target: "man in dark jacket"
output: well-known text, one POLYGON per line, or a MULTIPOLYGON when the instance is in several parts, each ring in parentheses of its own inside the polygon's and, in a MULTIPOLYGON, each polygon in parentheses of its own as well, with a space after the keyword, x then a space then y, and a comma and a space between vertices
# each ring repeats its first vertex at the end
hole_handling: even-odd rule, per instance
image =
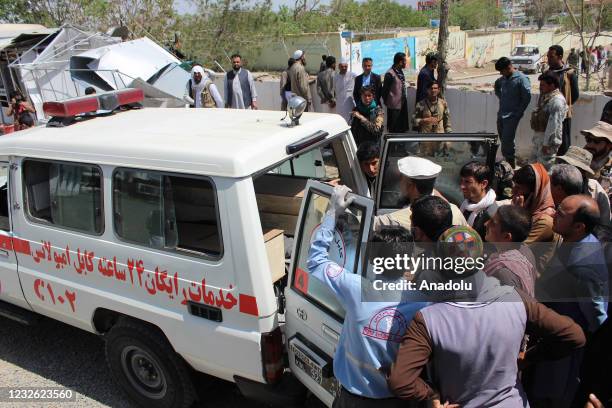
POLYGON ((399 52, 394 55, 393 66, 387 72, 384 77, 382 92, 382 97, 387 108, 387 128, 389 132, 402 133, 409 130, 409 119, 407 103, 406 88, 406 83, 403 71, 406 67, 407 62, 405 53, 399 52))
POLYGON ((430 84, 436 81, 435 74, 436 69, 438 64, 438 59, 437 55, 431 53, 426 55, 426 64, 420 71, 418 75, 417 82, 416 100, 415 103, 417 103, 422 100, 427 96, 427 92, 430 84))
POLYGON ((381 106, 381 97, 382 83, 380 75, 378 75, 372 72, 373 64, 372 58, 366 57, 362 59, 362 65, 363 73, 355 78, 355 83, 353 92, 353 96, 355 101, 359 101, 361 96, 360 89, 367 86, 371 87, 375 93, 375 100, 378 106, 381 106))
POLYGON ((557 151, 557 155, 564 155, 571 144, 571 119, 573 110, 573 106, 579 97, 579 89, 578 78, 575 71, 571 66, 564 64, 563 60, 564 50, 560 45, 554 45, 549 48, 547 55, 549 70, 547 71, 557 75, 559 79, 559 89, 569 107, 569 109, 563 124, 562 143, 557 151))
POLYGON ((517 70, 513 66, 510 60, 506 57, 501 57, 495 64, 496 70, 500 72, 501 77, 495 81, 494 89, 495 93, 499 100, 499 108, 497 118, 497 123, 498 133, 501 143, 501 152, 507 162, 514 168, 516 164, 515 159, 515 142, 516 130, 523 115, 531 100, 531 87, 529 78, 517 70))

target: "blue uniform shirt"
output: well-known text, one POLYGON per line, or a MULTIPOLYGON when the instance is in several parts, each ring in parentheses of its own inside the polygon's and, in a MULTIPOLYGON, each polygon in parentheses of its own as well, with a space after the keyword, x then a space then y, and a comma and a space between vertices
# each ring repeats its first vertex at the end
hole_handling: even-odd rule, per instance
POLYGON ((523 114, 530 102, 531 98, 531 87, 529 79, 527 76, 516 70, 509 78, 502 76, 496 80, 494 86, 495 94, 499 100, 499 104, 498 117, 502 119, 513 118, 519 119, 523 114))
POLYGON ((361 276, 346 270, 334 262, 329 260, 328 249, 334 235, 335 221, 334 216, 326 215, 319 229, 316 233, 310 249, 307 264, 309 272, 328 286, 345 309, 346 315, 334 359, 334 375, 343 387, 353 394, 371 398, 386 398, 394 396, 388 389, 385 373, 380 369, 388 370, 395 359, 402 338, 415 313, 428 304, 424 302, 409 301, 405 293, 400 297, 401 301, 361 302, 361 276))

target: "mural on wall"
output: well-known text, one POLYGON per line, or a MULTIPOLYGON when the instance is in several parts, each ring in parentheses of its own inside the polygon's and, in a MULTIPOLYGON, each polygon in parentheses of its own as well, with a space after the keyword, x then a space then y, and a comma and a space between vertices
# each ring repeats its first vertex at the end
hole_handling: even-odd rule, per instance
POLYGON ((492 60, 494 57, 494 40, 492 36, 481 36, 477 37, 473 37, 468 41, 467 52, 467 58, 469 66, 482 67, 487 62, 492 60))
POLYGON ((352 44, 351 57, 351 71, 358 75, 359 75, 363 72, 362 67, 362 55, 361 42, 352 44))
POLYGON ((463 32, 451 32, 449 36, 449 40, 447 54, 447 59, 449 62, 459 60, 465 58, 465 52, 466 34, 463 32))
MULTIPOLYGON (((447 61, 450 62, 462 61, 465 59, 466 43, 466 33, 462 31, 449 32, 449 40, 447 54, 447 61)), ((431 30, 428 35, 416 38, 417 48, 417 59, 416 64, 417 70, 425 64, 425 56, 430 53, 435 53, 437 50, 438 34, 437 30, 431 30)))
POLYGON ((360 46, 358 63, 361 70, 361 59, 365 57, 373 58, 374 64, 373 72, 382 75, 392 66, 395 53, 400 52, 404 52, 407 57, 407 71, 414 71, 416 68, 416 37, 402 37, 400 38, 393 38, 360 42, 360 46))

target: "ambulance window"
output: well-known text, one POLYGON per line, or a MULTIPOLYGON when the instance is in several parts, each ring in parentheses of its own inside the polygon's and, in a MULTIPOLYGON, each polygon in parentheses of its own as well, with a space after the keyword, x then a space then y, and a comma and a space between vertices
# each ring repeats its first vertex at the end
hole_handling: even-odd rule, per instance
POLYGON ((103 230, 102 177, 101 170, 97 167, 91 165, 60 162, 41 161, 27 159, 23 164, 26 203, 29 216, 38 221, 42 221, 57 226, 93 234, 101 234, 103 230))
MULTIPOLYGON (((329 287, 323 282, 311 275, 307 265, 310 248, 315 235, 318 230, 329 205, 329 198, 312 191, 308 198, 303 219, 302 235, 300 239, 293 278, 292 287, 322 308, 330 312, 338 319, 343 319, 345 314, 344 310, 329 287)), ((363 232, 362 225, 363 209, 352 204, 347 211, 338 217, 333 239, 328 252, 328 258, 352 273, 357 273, 358 267, 360 244, 363 232)))
POLYGON ((8 207, 9 209, 8 200, 8 165, 0 165, 0 229, 6 231, 10 231, 10 225, 8 207))
POLYGON ((336 157, 331 143, 328 143, 327 145, 302 153, 284 162, 276 168, 270 171, 271 173, 288 176, 310 178, 325 181, 336 179, 340 176, 336 157))
POLYGON ((213 184, 208 179, 168 175, 158 172, 130 169, 117 169, 113 176, 113 215, 115 232, 121 239, 156 249, 178 251, 217 258, 221 257, 222 249, 216 203, 216 195, 213 184))

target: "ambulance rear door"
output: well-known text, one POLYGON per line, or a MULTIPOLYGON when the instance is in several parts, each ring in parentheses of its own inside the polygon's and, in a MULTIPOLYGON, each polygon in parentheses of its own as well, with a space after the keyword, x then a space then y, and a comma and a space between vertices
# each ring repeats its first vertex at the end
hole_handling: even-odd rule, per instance
MULTIPOLYGON (((293 374, 327 405, 331 406, 339 387, 333 372, 333 356, 339 340, 345 313, 344 309, 324 282, 311 275, 307 265, 310 246, 327 210, 332 192, 333 186, 316 181, 308 180, 296 230, 293 254, 288 286, 285 290, 286 302, 286 321, 285 332, 288 348, 289 364, 293 374)), ((365 244, 368 238, 374 204, 372 199, 354 194, 355 199, 353 203, 337 220, 334 238, 329 250, 329 258, 350 272, 360 273, 363 261, 365 244)))
POLYGON ((442 173, 436 178, 435 188, 449 201, 457 205, 461 204, 463 197, 460 187, 460 170, 466 163, 475 160, 487 163, 491 169, 494 168, 498 143, 496 134, 483 133, 448 133, 442 134, 410 133, 388 134, 383 136, 382 155, 379 173, 376 182, 375 198, 377 215, 388 213, 405 207, 408 203, 400 190, 400 175, 397 163, 399 159, 408 156, 416 156, 428 159, 442 167, 442 173))

